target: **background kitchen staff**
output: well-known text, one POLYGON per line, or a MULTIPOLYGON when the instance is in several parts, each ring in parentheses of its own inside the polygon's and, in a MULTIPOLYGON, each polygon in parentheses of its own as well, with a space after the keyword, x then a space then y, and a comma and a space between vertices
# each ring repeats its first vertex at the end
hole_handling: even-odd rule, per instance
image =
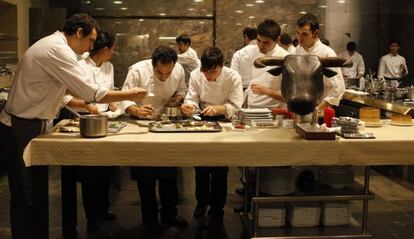
POLYGON ((200 60, 198 59, 197 52, 192 48, 191 47, 191 37, 188 35, 184 34, 179 36, 176 39, 176 46, 179 53, 178 56, 178 63, 180 63, 184 69, 185 73, 185 78, 187 86, 192 71, 200 67, 200 60))
POLYGON ((79 65, 77 56, 91 49, 97 35, 98 25, 88 14, 75 14, 66 21, 62 31, 58 31, 41 39, 34 44, 24 53, 17 67, 6 105, 6 112, 12 116, 12 126, 13 140, 17 147, 18 153, 17 158, 9 160, 8 164, 9 182, 11 197, 11 226, 13 238, 34 238, 33 232, 45 230, 41 226, 46 224, 40 219, 38 212, 46 211, 47 202, 39 202, 39 207, 32 205, 32 187, 37 185, 33 183, 36 178, 44 178, 46 172, 40 167, 24 167, 23 150, 30 140, 41 134, 45 133, 50 121, 57 115, 66 89, 89 102, 110 102, 128 99, 139 101, 146 95, 146 90, 135 88, 128 91, 112 91, 85 83, 87 79, 83 70, 79 65))
POLYGON ((397 80, 404 76, 408 74, 408 71, 405 59, 404 57, 398 54, 400 47, 399 40, 395 39, 390 40, 388 45, 389 47, 389 53, 381 57, 378 69, 378 78, 381 79, 387 78, 393 81, 391 84, 397 87, 399 83, 397 80))

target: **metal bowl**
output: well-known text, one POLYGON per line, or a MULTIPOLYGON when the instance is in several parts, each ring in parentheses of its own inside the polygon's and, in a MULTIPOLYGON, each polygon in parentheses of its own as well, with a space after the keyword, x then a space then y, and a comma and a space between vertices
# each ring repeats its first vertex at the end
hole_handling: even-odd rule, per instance
POLYGON ((101 115, 97 114, 92 114, 90 115, 83 115, 80 119, 80 133, 82 137, 93 138, 101 137, 105 137, 107 134, 108 121, 106 116, 101 115))

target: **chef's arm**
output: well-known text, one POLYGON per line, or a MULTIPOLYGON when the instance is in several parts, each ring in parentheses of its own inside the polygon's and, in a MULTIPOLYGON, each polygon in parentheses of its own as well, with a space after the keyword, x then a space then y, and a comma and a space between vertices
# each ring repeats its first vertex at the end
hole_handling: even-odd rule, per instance
POLYGON ((143 100, 147 94, 147 91, 144 89, 139 87, 136 87, 126 90, 117 91, 109 90, 107 94, 97 102, 102 103, 107 103, 128 100, 136 102, 139 102, 143 100))

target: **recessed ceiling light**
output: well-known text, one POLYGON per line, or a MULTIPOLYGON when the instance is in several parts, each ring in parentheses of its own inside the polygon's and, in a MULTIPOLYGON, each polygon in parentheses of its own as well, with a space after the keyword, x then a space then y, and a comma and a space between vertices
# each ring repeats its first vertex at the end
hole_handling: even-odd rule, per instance
POLYGON ((205 15, 208 17, 212 17, 214 15, 210 14, 205 15))
POLYGON ((320 8, 327 8, 327 6, 325 5, 321 5, 320 8))
POLYGON ((122 4, 124 2, 120 1, 113 1, 113 4, 122 4))
POLYGON ((92 2, 88 1, 85 1, 85 4, 90 4, 92 2))
POLYGON ((198 23, 203 24, 204 24, 204 21, 201 21, 198 23))
POLYGON ((255 3, 264 3, 266 1, 262 0, 256 0, 255 3))
POLYGON ((342 4, 346 2, 345 0, 339 0, 336 2, 341 3, 342 3, 342 4))
POLYGON ((192 8, 188 8, 188 11, 194 11, 196 9, 192 8))
POLYGON ((302 11, 300 12, 299 13, 303 15, 307 13, 308 12, 302 11))
POLYGON ((119 9, 124 11, 129 9, 125 7, 122 7, 119 9))
POLYGON ((166 16, 168 14, 164 13, 159 13, 160 16, 166 16))
POLYGON ((242 23, 236 23, 236 25, 242 25, 242 23))
POLYGON ((203 0, 194 0, 194 2, 199 3, 199 2, 203 2, 203 0))
POLYGON ((101 10, 105 10, 105 8, 97 7, 99 8, 94 8, 94 10, 101 11, 101 10))
POLYGON ((138 20, 141 22, 143 22, 145 20, 141 18, 141 19, 138 20))
POLYGON ((249 16, 250 19, 254 19, 256 17, 254 16, 249 16))
POLYGON ((243 13, 243 11, 241 10, 237 10, 234 12, 239 13, 243 13))
POLYGON ((246 4, 247 7, 251 7, 255 5, 253 4, 246 4))

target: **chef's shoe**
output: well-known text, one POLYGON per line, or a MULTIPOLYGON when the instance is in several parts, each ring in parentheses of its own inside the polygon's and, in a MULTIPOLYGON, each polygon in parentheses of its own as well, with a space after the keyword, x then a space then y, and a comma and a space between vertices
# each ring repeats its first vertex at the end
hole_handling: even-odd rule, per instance
POLYGON ((161 222, 170 227, 171 227, 175 226, 180 228, 184 228, 188 227, 188 221, 183 218, 176 214, 173 216, 161 216, 161 222))

